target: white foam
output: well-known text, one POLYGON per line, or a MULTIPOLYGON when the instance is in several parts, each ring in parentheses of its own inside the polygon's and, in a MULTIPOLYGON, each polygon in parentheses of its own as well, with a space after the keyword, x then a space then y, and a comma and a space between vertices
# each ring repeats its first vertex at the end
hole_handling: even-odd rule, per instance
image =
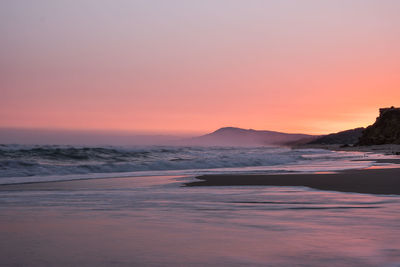
POLYGON ((0 151, 0 184, 22 183, 100 178, 168 175, 185 175, 190 176, 206 174, 249 173, 327 172, 348 169, 356 169, 369 167, 373 165, 373 161, 353 161, 365 157, 364 153, 352 152, 335 152, 319 149, 304 149, 292 150, 287 148, 265 147, 161 147, 154 146, 148 147, 94 147, 88 148, 82 147, 48 146, 1 146, 0 151))

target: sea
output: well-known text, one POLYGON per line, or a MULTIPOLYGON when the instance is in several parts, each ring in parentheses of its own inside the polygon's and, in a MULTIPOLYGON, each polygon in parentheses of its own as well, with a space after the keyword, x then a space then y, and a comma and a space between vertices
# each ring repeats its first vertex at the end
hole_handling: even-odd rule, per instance
POLYGON ((332 151, 320 149, 295 149, 284 147, 201 147, 145 146, 141 147, 32 145, 0 145, 0 266, 389 266, 400 266, 400 196, 350 193, 317 190, 305 187, 247 186, 187 187, 183 185, 204 174, 324 173, 350 169, 383 168, 392 166, 374 161, 388 156, 364 152, 332 151))
POLYGON ((95 146, 90 147, 80 146, 38 145, 0 145, 0 184, 71 180, 82 179, 145 176, 184 175, 190 177, 207 174, 256 173, 307 173, 367 168, 373 166, 380 166, 372 160, 383 157, 383 155, 361 152, 354 152, 332 151, 320 149, 293 149, 285 147, 202 147, 158 146, 129 147, 95 146))

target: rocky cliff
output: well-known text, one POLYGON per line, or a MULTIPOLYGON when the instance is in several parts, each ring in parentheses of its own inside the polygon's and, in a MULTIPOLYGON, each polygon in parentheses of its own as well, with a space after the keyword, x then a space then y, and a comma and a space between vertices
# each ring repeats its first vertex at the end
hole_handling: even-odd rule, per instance
POLYGON ((394 144, 400 144, 400 108, 388 108, 380 109, 380 116, 376 120, 376 122, 372 125, 367 127, 363 132, 361 136, 357 145, 371 145, 394 144))

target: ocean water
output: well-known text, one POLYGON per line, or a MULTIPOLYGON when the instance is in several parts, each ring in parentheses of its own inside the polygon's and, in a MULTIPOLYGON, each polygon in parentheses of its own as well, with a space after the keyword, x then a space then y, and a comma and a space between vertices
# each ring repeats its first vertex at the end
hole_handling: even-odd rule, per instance
POLYGON ((3 146, 1 151, 0 220, 0 266, 373 266, 400 267, 400 197, 392 195, 376 195, 323 191, 302 187, 255 186, 209 187, 184 187, 183 183, 194 180, 195 174, 243 172, 314 172, 377 166, 372 159, 384 156, 353 152, 334 152, 316 149, 296 150, 285 148, 256 147, 250 148, 148 147, 143 148, 32 146, 3 146), (56 181, 60 182, 23 184, 32 181, 56 181))
POLYGON ((138 147, 107 147, 49 146, 0 145, 0 184, 81 179, 132 176, 177 175, 187 175, 191 176, 214 173, 277 173, 335 171, 335 170, 365 168, 374 165, 373 160, 377 155, 360 152, 336 152, 319 149, 294 149, 278 147, 169 147, 158 146, 138 147), (365 161, 354 161, 361 158, 365 161))

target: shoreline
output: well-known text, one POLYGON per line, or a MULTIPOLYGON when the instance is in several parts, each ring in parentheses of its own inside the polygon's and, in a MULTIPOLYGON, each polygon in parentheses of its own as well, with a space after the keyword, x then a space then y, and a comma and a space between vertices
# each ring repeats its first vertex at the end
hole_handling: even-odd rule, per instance
POLYGON ((348 170, 335 173, 323 174, 309 174, 255 175, 207 175, 196 177, 197 181, 185 183, 186 187, 203 186, 302 186, 320 190, 360 193, 373 194, 400 195, 400 168, 392 168, 390 169, 372 169, 348 170))
POLYGON ((394 144, 375 145, 369 146, 346 146, 342 144, 307 144, 303 145, 299 145, 290 147, 293 149, 308 149, 306 148, 324 149, 334 151, 338 151, 359 152, 367 152, 388 155, 394 155, 392 156, 400 155, 400 145, 394 144))
POLYGON ((341 148, 340 145, 309 145, 292 147, 293 149, 312 148, 318 148, 333 151, 344 151, 369 152, 384 155, 394 156, 394 158, 356 159, 353 161, 372 161, 382 164, 389 164, 392 166, 377 166, 373 168, 342 170, 334 171, 331 173, 326 172, 282 174, 277 173, 261 174, 210 174, 198 176, 194 175, 166 175, 132 176, 118 175, 111 177, 81 178, 77 179, 33 181, 0 184, 0 189, 25 187, 30 188, 40 187, 40 184, 46 185, 57 183, 76 183, 93 180, 112 180, 129 178, 158 177, 192 177, 196 181, 182 183, 182 186, 224 186, 247 185, 276 186, 304 186, 316 189, 347 192, 379 194, 393 194, 400 195, 400 157, 393 154, 393 150, 388 149, 395 147, 400 150, 400 145, 387 145, 367 147, 349 147, 341 148), (377 186, 376 190, 371 187, 377 186), (359 177, 357 181, 354 177, 359 177), (351 179, 345 178, 350 176, 351 179), (315 178, 318 177, 318 182, 315 178), (398 180, 393 178, 398 177, 398 180))

